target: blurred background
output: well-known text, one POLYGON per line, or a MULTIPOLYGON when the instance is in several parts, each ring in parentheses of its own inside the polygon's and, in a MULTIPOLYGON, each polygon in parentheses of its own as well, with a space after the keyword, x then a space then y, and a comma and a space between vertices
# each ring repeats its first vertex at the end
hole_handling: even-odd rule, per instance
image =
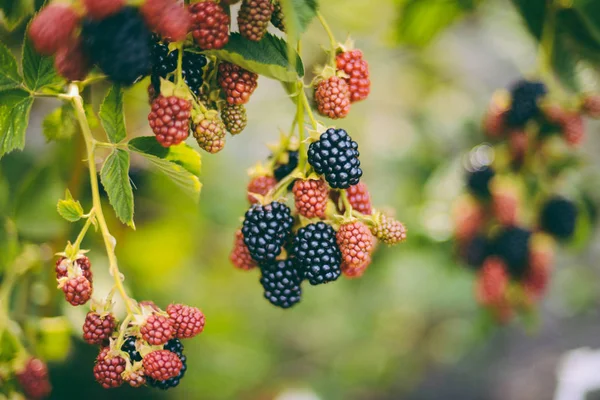
MULTIPOLYGON (((372 85, 370 100, 355 104, 349 117, 339 123, 360 144, 361 160, 375 206, 393 208, 409 230, 409 241, 392 249, 381 246, 363 279, 340 281, 317 288, 305 284, 302 303, 290 310, 278 310, 263 299, 258 271, 240 272, 229 263, 228 253, 246 207, 246 170, 270 154, 265 144, 277 140, 280 129, 287 129, 295 110, 279 83, 263 78, 248 107, 249 125, 242 135, 229 139, 224 151, 214 156, 203 154, 203 192, 197 205, 167 179, 136 158, 130 178, 135 185, 136 232, 118 223, 112 212, 107 211, 126 285, 137 300, 152 299, 162 307, 174 301, 199 306, 208 317, 205 333, 184 343, 189 369, 180 386, 168 392, 122 388, 106 392, 93 381, 92 365, 97 349, 82 342, 79 333, 86 310, 67 306, 55 285, 52 255, 74 238, 81 226, 64 222, 56 212, 56 202, 67 186, 86 208, 89 202, 82 143, 77 134, 72 140, 47 143, 42 133, 42 118, 57 106, 52 100, 35 102, 26 150, 0 160, 0 215, 14 221, 22 240, 43 244, 48 259, 37 278, 28 277, 27 287, 34 305, 24 300, 15 317, 35 312, 47 318, 28 323, 43 328, 40 334, 29 336, 37 351, 49 361, 55 398, 275 399, 279 400, 396 399, 424 400, 443 399, 577 399, 575 386, 588 390, 587 399, 599 399, 600 356, 592 350, 600 348, 600 279, 598 232, 591 217, 577 243, 560 250, 552 285, 536 319, 497 328, 478 308, 473 297, 473 274, 456 261, 453 247, 451 211, 453 201, 463 190, 463 156, 484 140, 479 125, 492 93, 535 69, 537 45, 509 0, 469 1, 331 0, 321 2, 321 10, 341 42, 350 33, 370 64, 372 85)), ((598 200, 598 125, 590 122, 584 152, 586 166, 571 178, 598 200)), ((127 122, 130 136, 149 135, 146 86, 143 82, 127 93, 127 122)), ((84 242, 94 266, 96 294, 106 294, 112 285, 99 236, 89 235, 84 242)), ((325 59, 320 46, 327 43, 323 30, 316 21, 307 32, 303 47, 307 70, 325 59)), ((2 41, 17 44, 23 31, 3 35, 2 41)), ((99 87, 92 95, 97 107, 106 88, 99 87)), ((585 89, 598 89, 590 75, 585 89)))

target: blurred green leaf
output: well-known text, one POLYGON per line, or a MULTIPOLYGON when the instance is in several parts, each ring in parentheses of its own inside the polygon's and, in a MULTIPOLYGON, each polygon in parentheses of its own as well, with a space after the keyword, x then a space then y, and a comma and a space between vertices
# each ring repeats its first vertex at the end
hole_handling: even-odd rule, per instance
POLYGON ((126 138, 126 131, 124 111, 123 100, 123 94, 120 86, 114 85, 107 94, 100 108, 99 114, 102 125, 110 142, 117 143, 126 138))
POLYGON ((7 329, 2 329, 4 330, 0 330, 0 361, 4 362, 8 362, 12 360, 16 357, 20 347, 17 340, 11 332, 7 329))
POLYGON ((18 89, 7 91, 0 93, 0 157, 16 149, 23 149, 25 145, 25 134, 29 121, 29 117, 33 99, 28 92, 18 89))
POLYGON ((71 345, 71 327, 67 318, 62 317, 42 318, 39 322, 39 334, 36 349, 40 357, 47 361, 63 361, 69 353, 71 345))
POLYGON ((221 59, 238 65, 245 69, 261 75, 281 81, 289 82, 298 80, 298 78, 304 76, 304 66, 298 54, 294 50, 294 55, 296 58, 295 68, 291 68, 292 64, 288 60, 287 49, 287 44, 284 40, 269 33, 260 41, 256 42, 246 39, 238 33, 232 33, 228 43, 223 49, 215 50, 203 51, 204 55, 215 56, 221 59))
POLYGON ((34 0, 0 0, 0 12, 1 10, 0 20, 2 24, 8 31, 12 31, 18 27, 26 18, 34 12, 34 0))
POLYGON ((114 149, 105 162, 101 171, 101 181, 108 195, 109 200, 118 218, 122 222, 135 229, 133 220, 134 208, 134 202, 132 188, 128 173, 130 164, 130 157, 127 151, 119 149, 114 149))
POLYGON ((52 57, 41 56, 34 48, 27 34, 23 43, 22 57, 22 64, 25 83, 29 89, 36 91, 45 86, 59 83, 63 80, 57 73, 55 69, 52 57))
POLYGON ((77 221, 83 217, 84 211, 79 201, 75 201, 72 196, 68 188, 65 194, 65 199, 58 200, 57 209, 58 213, 64 218, 68 221, 73 222, 77 221))
POLYGON ((72 137, 77 130, 77 124, 71 105, 64 105, 57 108, 54 111, 47 115, 42 124, 43 129, 43 133, 47 141, 68 139, 72 137))
POLYGON ((461 0, 457 1, 439 0, 408 0, 403 2, 400 12, 400 16, 397 27, 397 40, 401 43, 418 47, 422 47, 428 44, 442 31, 467 13, 474 11, 477 6, 483 1, 479 0, 461 0))
POLYGON ((128 143, 131 150, 141 155, 162 172, 187 193, 197 200, 202 186, 198 176, 200 172, 201 163, 199 154, 190 147, 184 144, 173 146, 168 149, 162 148, 156 141, 155 137, 142 137, 133 139, 128 143))
POLYGON ((292 69, 296 68, 294 64, 296 60, 295 56, 296 54, 295 46, 301 36, 315 17, 318 9, 318 4, 316 0, 281 0, 281 4, 284 15, 284 21, 286 33, 288 49, 287 52, 288 60, 292 60, 291 65, 292 69))
POLYGON ((4 44, 0 43, 0 91, 3 90, 18 88, 22 81, 23 80, 18 71, 18 67, 15 58, 8 48, 4 44))
POLYGON ((191 147, 184 143, 166 148, 160 145, 154 136, 147 136, 145 137, 139 137, 132 139, 129 143, 130 149, 137 152, 155 156, 162 159, 169 161, 181 166, 194 175, 199 176, 201 169, 201 155, 191 147))

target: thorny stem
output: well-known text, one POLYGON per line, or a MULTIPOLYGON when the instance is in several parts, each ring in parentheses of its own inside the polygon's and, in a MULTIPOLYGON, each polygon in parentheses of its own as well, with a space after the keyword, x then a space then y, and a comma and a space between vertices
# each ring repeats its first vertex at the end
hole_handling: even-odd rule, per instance
POLYGON ((131 314, 137 309, 137 305, 127 294, 123 285, 122 279, 122 275, 119 270, 116 255, 114 249, 115 245, 114 238, 110 233, 103 213, 99 191, 98 176, 95 160, 95 154, 96 142, 92 134, 84 109, 83 101, 76 85, 71 84, 69 88, 69 97, 73 105, 81 130, 85 142, 87 153, 87 158, 90 175, 90 183, 92 192, 93 208, 103 239, 109 261, 109 270, 114 279, 116 287, 124 301, 127 312, 131 314))
POLYGON ((335 54, 337 46, 337 42, 329 26, 323 16, 320 12, 317 12, 317 17, 329 37, 331 49, 330 58, 330 64, 331 66, 335 66, 335 59, 336 55, 335 54))

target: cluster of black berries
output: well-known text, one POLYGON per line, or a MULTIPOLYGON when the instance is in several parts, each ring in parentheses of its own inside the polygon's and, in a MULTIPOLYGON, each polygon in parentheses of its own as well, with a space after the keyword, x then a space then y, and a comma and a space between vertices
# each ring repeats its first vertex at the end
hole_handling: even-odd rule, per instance
POLYGON ((510 91, 496 94, 484 121, 484 131, 499 144, 487 149, 496 153, 494 165, 474 165, 466 176, 467 193, 457 202, 454 213, 456 238, 460 257, 477 272, 476 297, 480 303, 491 310, 500 321, 508 320, 516 308, 533 306, 543 295, 548 285, 551 273, 555 241, 570 239, 575 233, 578 211, 574 202, 558 195, 549 195, 537 210, 525 209, 539 203, 539 186, 530 184, 562 172, 566 167, 553 165, 551 156, 545 154, 544 146, 553 133, 560 133, 568 144, 578 144, 584 135, 582 113, 595 116, 599 102, 595 96, 585 96, 576 110, 568 110, 551 101, 546 87, 542 82, 522 80, 516 83, 510 91), (539 168, 554 169, 552 174, 545 174, 539 168), (531 214, 538 216, 533 222, 528 218, 531 214), (535 165, 537 170, 530 170, 531 165, 535 165), (509 152, 507 157, 501 152, 509 152), (516 169, 520 175, 513 174, 516 169))
POLYGON ((299 302, 302 294, 301 283, 306 279, 313 286, 335 281, 343 274, 351 278, 361 276, 371 263, 371 256, 377 238, 388 244, 399 243, 405 239, 406 231, 401 223, 372 209, 370 197, 365 185, 360 180, 362 174, 357 143, 342 129, 328 129, 316 140, 310 144, 306 157, 311 170, 301 174, 298 168, 300 155, 296 147, 289 148, 286 143, 270 159, 267 167, 258 168, 248 186, 248 199, 252 205, 246 213, 242 228, 236 234, 231 260, 237 268, 248 270, 258 266, 261 271, 260 281, 264 290, 264 295, 272 304, 282 308, 288 308, 299 302), (294 195, 294 211, 275 197, 290 192, 294 195))

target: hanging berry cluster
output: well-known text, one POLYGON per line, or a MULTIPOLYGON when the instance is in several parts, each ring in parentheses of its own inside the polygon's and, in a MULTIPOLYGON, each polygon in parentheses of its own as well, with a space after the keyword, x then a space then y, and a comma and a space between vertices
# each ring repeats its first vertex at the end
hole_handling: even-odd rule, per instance
POLYGON ((557 242, 569 241, 575 233, 578 214, 577 191, 565 186, 564 175, 572 165, 576 165, 579 155, 572 149, 584 141, 584 116, 598 118, 599 97, 594 95, 567 97, 549 91, 544 82, 520 80, 509 91, 500 91, 495 94, 483 122, 483 130, 493 143, 493 147, 486 145, 476 147, 469 158, 466 180, 467 194, 457 202, 455 210, 456 238, 460 257, 477 272, 475 292, 478 303, 490 310, 499 321, 508 321, 516 310, 527 311, 532 310, 545 293, 551 276, 554 253, 557 242))

